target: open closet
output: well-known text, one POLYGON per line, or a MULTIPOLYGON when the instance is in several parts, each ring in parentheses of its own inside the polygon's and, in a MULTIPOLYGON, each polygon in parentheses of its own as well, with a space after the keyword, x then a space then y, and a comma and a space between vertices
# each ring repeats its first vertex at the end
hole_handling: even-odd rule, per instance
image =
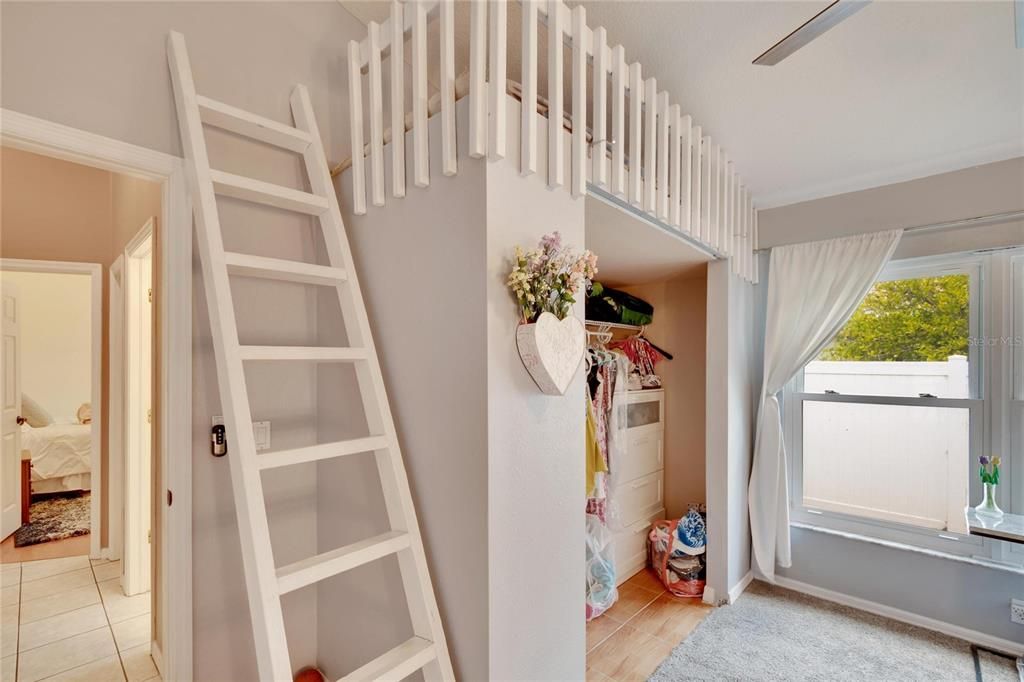
MULTIPOLYGON (((586 198, 585 221, 586 247, 598 256, 598 273, 586 306, 588 425, 588 472, 587 526, 588 620, 614 605, 616 589, 648 565, 647 537, 655 521, 682 518, 692 507, 705 514, 705 419, 707 264, 712 256, 687 240, 627 208, 594 194, 586 198)), ((690 563, 696 598, 702 596, 704 555, 690 563)))

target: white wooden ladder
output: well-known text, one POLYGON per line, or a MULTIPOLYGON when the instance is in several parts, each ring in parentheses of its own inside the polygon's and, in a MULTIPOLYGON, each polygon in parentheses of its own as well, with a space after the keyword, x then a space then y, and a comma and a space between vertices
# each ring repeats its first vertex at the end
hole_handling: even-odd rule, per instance
POLYGON ((171 31, 168 40, 168 56, 185 159, 190 169, 190 188, 213 339, 221 400, 229 436, 229 461, 260 677, 264 680, 291 680, 293 672, 288 650, 281 603, 284 594, 392 554, 397 554, 414 636, 346 676, 345 680, 401 679, 421 668, 427 680, 454 679, 453 672, 384 384, 345 231, 307 89, 297 84, 290 97, 294 128, 196 94, 183 35, 171 31), (261 477, 262 470, 367 452, 374 452, 392 531, 278 568, 274 562, 261 477), (354 362, 370 437, 257 455, 243 364, 262 361, 354 362), (229 281, 229 275, 283 280, 335 288, 351 348, 249 346, 240 344, 229 281), (318 217, 329 258, 329 266, 225 252, 215 196, 219 194, 318 217), (211 169, 202 125, 213 126, 302 154, 312 194, 211 169))

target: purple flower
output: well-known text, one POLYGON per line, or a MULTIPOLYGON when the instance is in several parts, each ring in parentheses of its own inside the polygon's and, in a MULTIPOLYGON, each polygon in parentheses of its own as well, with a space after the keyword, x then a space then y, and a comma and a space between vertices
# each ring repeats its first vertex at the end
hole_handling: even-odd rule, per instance
POLYGON ((558 251, 561 247, 561 234, 557 231, 544 236, 541 240, 541 245, 544 250, 550 252, 558 251))
POLYGON ((989 458, 988 457, 983 455, 979 458, 981 466, 987 466, 990 462, 989 458))

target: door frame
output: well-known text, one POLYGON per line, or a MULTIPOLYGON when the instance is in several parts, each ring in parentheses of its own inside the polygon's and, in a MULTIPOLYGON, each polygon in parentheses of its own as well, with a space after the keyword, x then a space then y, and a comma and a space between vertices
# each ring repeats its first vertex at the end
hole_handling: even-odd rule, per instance
MULTIPOLYGON (((142 297, 139 258, 154 257, 154 218, 150 218, 125 247, 123 254, 122 296, 123 300, 123 376, 122 395, 125 407, 123 418, 123 475, 120 484, 123 488, 124 519, 121 585, 128 597, 148 590, 143 588, 152 582, 142 569, 151 546, 139 544, 137 521, 150 511, 146 495, 140 496, 132 492, 149 488, 152 495, 152 470, 145 470, 148 465, 137 458, 137 446, 143 443, 139 430, 142 418, 138 381, 145 368, 134 366, 142 351, 137 323, 143 322, 135 309, 142 297)), ((149 368, 151 380, 154 357, 151 351, 149 368)), ((155 282, 150 281, 150 287, 155 287, 155 282)))
MULTIPOLYGON (((123 394, 124 376, 124 322, 123 317, 124 301, 123 296, 124 276, 123 255, 119 255, 108 269, 108 401, 108 477, 110 481, 124 481, 124 398, 123 394)), ((111 485, 107 495, 108 511, 108 545, 105 549, 107 559, 116 560, 122 559, 124 528, 124 492, 121 485, 111 485)))
POLYGON ((7 272, 25 272, 43 274, 65 274, 86 275, 90 276, 90 397, 92 412, 92 420, 90 424, 90 557, 94 559, 104 558, 101 542, 101 532, 107 525, 102 517, 102 478, 103 474, 102 459, 102 420, 105 412, 103 403, 102 342, 103 326, 102 317, 103 303, 102 290, 103 266, 97 263, 0 258, 0 270, 7 272))
POLYGON ((159 183, 162 189, 159 238, 161 255, 159 289, 162 297, 159 317, 161 352, 159 371, 162 391, 160 457, 162 477, 160 533, 161 555, 160 614, 163 649, 152 648, 164 680, 188 681, 193 679, 192 602, 192 417, 191 413, 192 355, 192 211, 182 158, 6 109, 0 107, 0 144, 159 183), (173 505, 168 499, 173 491, 173 505))

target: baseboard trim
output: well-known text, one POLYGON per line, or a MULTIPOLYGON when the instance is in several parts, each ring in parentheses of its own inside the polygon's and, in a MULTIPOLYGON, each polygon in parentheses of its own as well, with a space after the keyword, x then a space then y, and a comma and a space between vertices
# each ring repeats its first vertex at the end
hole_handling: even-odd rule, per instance
POLYGON ((152 639, 150 653, 156 667, 162 679, 164 675, 164 664, 162 651, 156 641, 152 639))
POLYGON ((830 590, 777 575, 774 581, 778 586, 829 601, 961 639, 991 649, 1018 656, 1024 656, 1024 644, 1001 638, 892 607, 830 590))
POLYGON ((754 573, 750 569, 738 583, 729 590, 728 597, 728 603, 731 604, 735 603, 736 601, 751 583, 754 579, 754 573))

